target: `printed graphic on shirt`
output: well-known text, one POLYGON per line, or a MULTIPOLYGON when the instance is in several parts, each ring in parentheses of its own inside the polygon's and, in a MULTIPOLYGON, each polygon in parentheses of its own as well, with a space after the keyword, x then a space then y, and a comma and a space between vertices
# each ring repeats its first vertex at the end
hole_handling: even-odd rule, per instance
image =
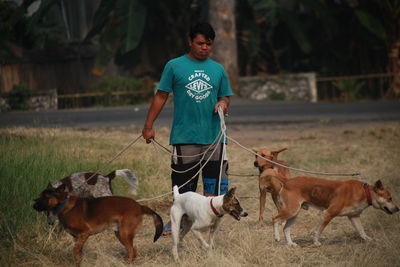
POLYGON ((188 77, 188 79, 189 83, 185 86, 188 90, 186 92, 188 95, 198 103, 199 103, 203 100, 209 97, 211 93, 210 89, 214 87, 209 83, 210 79, 208 75, 204 73, 204 70, 195 70, 193 74, 188 77))

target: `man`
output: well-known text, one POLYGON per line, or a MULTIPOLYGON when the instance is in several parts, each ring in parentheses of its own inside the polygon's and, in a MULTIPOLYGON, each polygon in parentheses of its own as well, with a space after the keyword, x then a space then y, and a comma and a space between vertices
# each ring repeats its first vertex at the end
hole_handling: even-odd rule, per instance
MULTIPOLYGON (((191 27, 188 40, 190 49, 189 53, 180 57, 170 60, 165 67, 156 93, 151 104, 142 133, 148 144, 155 136, 153 124, 167 100, 169 93, 174 92, 174 115, 172 128, 170 136, 170 143, 173 147, 173 154, 171 167, 178 172, 173 171, 171 176, 172 180, 172 186, 176 185, 180 186, 184 184, 198 172, 200 167, 201 154, 210 148, 203 159, 208 159, 214 149, 211 145, 216 139, 220 130, 220 121, 218 113, 219 107, 226 114, 228 109, 232 92, 227 76, 223 67, 218 63, 209 58, 212 49, 215 33, 211 25, 207 23, 200 23, 191 27), (190 171, 180 173, 189 169, 190 171)), ((222 158, 224 144, 220 143, 211 159, 204 167, 202 171, 204 195, 211 196, 228 192, 227 160, 222 158), (219 180, 220 174, 221 160, 223 163, 221 181, 219 180)), ((198 178, 196 177, 181 188, 179 192, 196 191, 198 178)))

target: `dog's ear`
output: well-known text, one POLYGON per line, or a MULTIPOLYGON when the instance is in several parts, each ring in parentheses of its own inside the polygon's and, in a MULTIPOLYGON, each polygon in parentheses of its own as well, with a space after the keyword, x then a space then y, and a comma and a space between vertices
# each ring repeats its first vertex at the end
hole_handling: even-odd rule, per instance
POLYGON ((66 184, 61 184, 60 186, 56 188, 56 191, 59 192, 64 192, 66 188, 66 184))
POLYGON ((258 154, 258 150, 254 149, 251 150, 255 153, 255 156, 256 158, 258 154))
POLYGON ((230 189, 229 190, 226 194, 225 196, 227 199, 231 199, 235 196, 236 188, 237 187, 234 187, 230 189))
POLYGON ((50 182, 49 182, 46 189, 54 189, 54 188, 50 182))
POLYGON ((282 148, 282 149, 274 151, 271 152, 271 153, 273 157, 273 161, 276 161, 278 158, 278 154, 283 151, 287 150, 287 148, 282 148))
POLYGON ((273 154, 279 154, 279 153, 284 151, 288 149, 286 148, 282 148, 282 149, 270 152, 273 154))
POLYGON ((379 180, 378 179, 375 183, 375 188, 378 190, 383 190, 384 188, 383 183, 379 180))

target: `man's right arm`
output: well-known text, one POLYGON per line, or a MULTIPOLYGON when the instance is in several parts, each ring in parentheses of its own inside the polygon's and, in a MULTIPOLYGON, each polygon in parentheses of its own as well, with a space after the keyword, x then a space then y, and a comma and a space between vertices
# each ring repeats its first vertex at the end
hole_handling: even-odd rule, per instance
POLYGON ((153 124, 156 119, 163 108, 168 98, 169 93, 164 91, 157 90, 157 91, 153 99, 147 115, 147 116, 142 132, 143 138, 147 141, 145 142, 150 143, 152 138, 153 140, 155 136, 155 132, 153 128, 153 124))

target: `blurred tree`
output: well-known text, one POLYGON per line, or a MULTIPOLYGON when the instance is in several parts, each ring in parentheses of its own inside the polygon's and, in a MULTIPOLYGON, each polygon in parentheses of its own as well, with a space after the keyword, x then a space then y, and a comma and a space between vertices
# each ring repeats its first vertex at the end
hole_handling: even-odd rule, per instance
POLYGON ((301 52, 307 54, 311 52, 312 47, 304 25, 300 20, 297 14, 297 8, 296 1, 285 0, 250 0, 248 1, 240 1, 239 5, 244 14, 240 17, 241 21, 241 25, 239 33, 241 43, 248 57, 245 70, 246 74, 269 73, 280 73, 282 70, 282 56, 286 53, 293 49, 293 45, 297 44, 296 48, 300 48, 301 52))
POLYGON ((85 38, 85 41, 93 40, 100 48, 94 70, 94 74, 101 75, 105 70, 107 66, 112 68, 111 72, 116 72, 114 65, 114 60, 118 61, 120 57, 126 56, 138 47, 142 38, 145 26, 147 14, 147 5, 141 0, 101 0, 101 1, 95 13, 92 27, 85 38))
POLYGON ((188 27, 196 21, 204 20, 207 16, 207 0, 170 0, 166 1, 148 0, 102 0, 100 5, 96 12, 95 20, 93 26, 86 39, 96 41, 102 47, 95 72, 101 73, 101 68, 112 59, 119 66, 118 73, 123 74, 141 76, 145 75, 157 78, 161 75, 162 69, 166 61, 185 52, 187 48, 187 37, 188 27))
POLYGON ((394 0, 393 1, 387 0, 383 1, 375 0, 369 6, 361 4, 359 9, 355 4, 355 12, 358 19, 361 24, 377 37, 385 42, 386 44, 388 56, 388 63, 387 70, 395 75, 392 83, 386 95, 387 96, 393 95, 400 96, 400 0, 394 0), (377 8, 378 12, 371 12, 371 8, 377 8))
POLYGON ((232 87, 234 91, 237 91, 239 84, 237 53, 236 27, 235 12, 235 1, 229 0, 214 0, 209 2, 209 14, 210 22, 213 26, 216 32, 216 37, 214 45, 212 57, 225 67, 232 87))
POLYGON ((166 62, 172 58, 179 56, 188 51, 187 36, 190 25, 198 21, 203 21, 207 19, 207 0, 179 0, 155 1, 146 2, 148 8, 146 22, 143 35, 138 48, 131 52, 123 56, 117 55, 116 62, 132 74, 136 76, 141 76, 146 75, 158 79, 166 62))
POLYGON ((14 1, 8 1, 0 0, 0 7, 0 60, 3 62, 6 58, 9 59, 15 57, 21 56, 21 49, 30 49, 41 44, 41 39, 46 39, 46 33, 38 31, 34 32, 30 31, 29 19, 26 15, 27 9, 32 1, 19 5, 14 1))

